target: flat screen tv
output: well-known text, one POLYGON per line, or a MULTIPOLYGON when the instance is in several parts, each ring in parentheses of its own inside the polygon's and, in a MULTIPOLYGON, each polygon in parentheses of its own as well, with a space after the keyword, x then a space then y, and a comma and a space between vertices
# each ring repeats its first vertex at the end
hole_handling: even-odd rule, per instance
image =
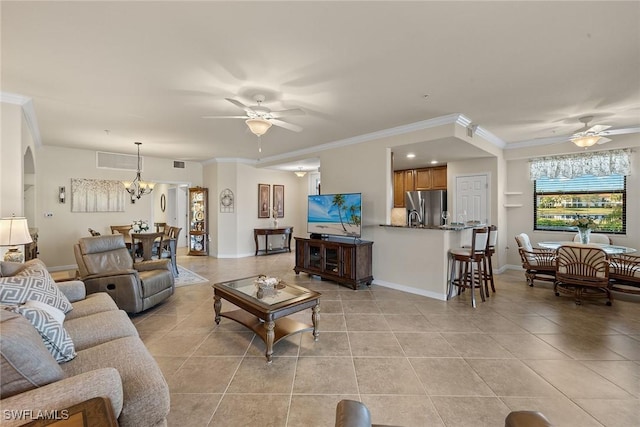
POLYGON ((358 238, 361 237, 361 193, 344 193, 340 194, 308 195, 308 232, 313 235, 332 236, 341 236, 358 238))

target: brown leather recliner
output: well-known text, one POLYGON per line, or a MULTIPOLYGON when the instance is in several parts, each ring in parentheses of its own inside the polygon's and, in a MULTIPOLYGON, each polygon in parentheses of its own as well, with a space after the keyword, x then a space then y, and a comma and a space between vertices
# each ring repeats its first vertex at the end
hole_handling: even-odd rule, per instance
POLYGON ((173 294, 175 289, 174 278, 169 265, 169 260, 155 260, 138 262, 134 263, 125 242, 123 234, 113 234, 81 238, 74 248, 75 255, 81 280, 85 283, 87 294, 99 292, 107 292, 113 299, 119 308, 131 314, 146 310, 161 302, 173 294))

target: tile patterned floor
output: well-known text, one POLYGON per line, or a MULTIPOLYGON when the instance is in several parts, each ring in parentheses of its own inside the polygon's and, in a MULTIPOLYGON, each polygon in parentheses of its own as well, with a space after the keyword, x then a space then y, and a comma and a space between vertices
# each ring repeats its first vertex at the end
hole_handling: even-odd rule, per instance
MULTIPOLYGON (((556 426, 637 426, 640 418, 640 303, 616 300, 611 308, 598 301, 576 306, 568 296, 557 297, 543 284, 529 289, 522 272, 510 271, 497 276, 497 292, 474 310, 465 294, 453 301, 443 302, 376 286, 356 291, 303 274, 293 274, 292 254, 232 259, 179 256, 179 264, 215 282, 264 273, 322 292, 319 342, 314 342, 310 333, 297 334, 275 345, 273 364, 265 364, 263 342, 241 326, 225 318, 218 327, 213 320, 212 288, 209 284, 180 287, 167 302, 133 318, 140 334, 164 372, 171 391, 170 426, 334 426, 335 403, 344 398, 361 400, 370 408, 374 423, 408 426, 503 426, 506 414, 512 410, 531 409, 543 411, 556 426)), ((293 316, 310 322, 310 310, 293 316)))

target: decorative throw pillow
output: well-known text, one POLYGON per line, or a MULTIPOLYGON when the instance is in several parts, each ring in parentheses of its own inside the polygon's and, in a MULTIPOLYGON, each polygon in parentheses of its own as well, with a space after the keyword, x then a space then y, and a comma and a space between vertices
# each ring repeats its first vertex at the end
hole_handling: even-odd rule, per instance
POLYGON ((12 306, 5 309, 21 314, 34 326, 39 333, 46 347, 59 364, 60 363, 72 360, 76 355, 74 345, 69 335, 62 325, 57 321, 47 312, 38 308, 28 307, 24 306, 12 306))
POLYGON ((62 292, 57 287, 46 269, 45 265, 38 258, 25 263, 24 267, 13 276, 5 277, 0 277, 0 303, 22 305, 28 300, 33 300, 42 302, 59 309, 66 313, 72 309, 72 305, 62 292))
POLYGON ((23 306, 23 307, 40 309, 46 312, 55 320, 62 325, 65 319, 65 313, 61 310, 42 302, 33 300, 27 300, 23 306))

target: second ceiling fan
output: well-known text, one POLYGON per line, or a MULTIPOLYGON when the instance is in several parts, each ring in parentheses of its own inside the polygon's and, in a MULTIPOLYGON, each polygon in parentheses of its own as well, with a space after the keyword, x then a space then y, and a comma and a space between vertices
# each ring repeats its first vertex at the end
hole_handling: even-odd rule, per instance
POLYGON ((256 94, 253 98, 257 105, 249 106, 235 99, 229 98, 225 98, 227 101, 244 110, 245 115, 231 116, 203 116, 203 118, 212 119, 220 119, 237 118, 244 119, 250 130, 258 136, 263 135, 273 125, 295 132, 301 132, 303 128, 297 125, 280 120, 281 117, 303 115, 306 113, 302 110, 297 108, 277 111, 273 111, 267 107, 261 105, 266 99, 264 95, 256 94))

